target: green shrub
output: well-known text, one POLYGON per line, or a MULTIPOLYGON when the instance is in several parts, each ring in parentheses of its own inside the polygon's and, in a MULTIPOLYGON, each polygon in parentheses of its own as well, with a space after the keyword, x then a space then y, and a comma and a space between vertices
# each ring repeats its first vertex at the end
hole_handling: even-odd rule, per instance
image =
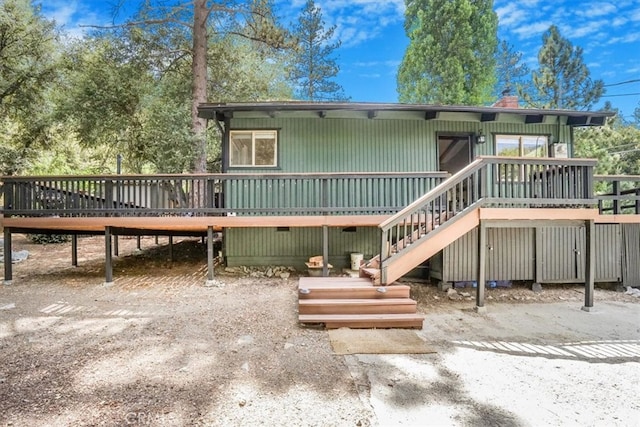
POLYGON ((71 239, 71 235, 53 234, 28 234, 27 237, 31 242, 39 244, 47 244, 66 243, 71 239))

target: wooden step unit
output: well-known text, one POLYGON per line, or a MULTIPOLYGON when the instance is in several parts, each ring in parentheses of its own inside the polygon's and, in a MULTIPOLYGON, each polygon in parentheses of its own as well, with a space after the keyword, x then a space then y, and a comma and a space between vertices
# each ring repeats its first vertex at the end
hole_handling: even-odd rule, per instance
POLYGON ((339 315, 300 315, 298 320, 302 323, 323 323, 327 329, 335 329, 343 327, 364 329, 379 328, 401 328, 422 329, 424 317, 418 314, 383 314, 339 315))
POLYGON ((354 328, 422 328, 423 316, 417 314, 416 302, 410 298, 410 287, 406 285, 395 284, 388 286, 374 286, 369 278, 327 277, 301 277, 299 283, 299 319, 300 323, 315 324, 322 323, 327 328, 349 327, 354 328))
POLYGON ((416 313, 416 302, 408 298, 384 298, 368 299, 303 299, 299 300, 299 314, 389 314, 412 313, 416 313))

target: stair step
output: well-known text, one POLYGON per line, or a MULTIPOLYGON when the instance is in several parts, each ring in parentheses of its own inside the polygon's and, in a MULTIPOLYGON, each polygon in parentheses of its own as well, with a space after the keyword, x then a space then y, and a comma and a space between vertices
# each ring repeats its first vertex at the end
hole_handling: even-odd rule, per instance
POLYGON ((367 314, 416 313, 416 301, 406 298, 387 298, 385 299, 308 299, 299 301, 299 314, 367 314))
POLYGON ((315 299, 377 299, 400 298, 410 298, 410 287, 407 285, 394 285, 382 287, 374 287, 369 279, 366 286, 351 286, 343 285, 339 287, 335 286, 328 286, 324 287, 320 286, 306 287, 301 283, 298 295, 300 300, 315 299))
POLYGON ((360 270, 366 274, 369 278, 375 279, 379 277, 380 273, 380 269, 376 268, 366 267, 362 267, 360 270))
POLYGON ((321 287, 319 288, 333 287, 338 288, 347 285, 354 287, 371 287, 371 281, 367 278, 337 277, 301 277, 299 280, 299 288, 311 289, 321 287))
POLYGON ((343 327, 356 328, 405 328, 422 329, 424 317, 418 314, 377 314, 351 315, 347 314, 337 315, 328 315, 300 315, 298 320, 302 323, 324 323, 327 329, 334 329, 343 327))

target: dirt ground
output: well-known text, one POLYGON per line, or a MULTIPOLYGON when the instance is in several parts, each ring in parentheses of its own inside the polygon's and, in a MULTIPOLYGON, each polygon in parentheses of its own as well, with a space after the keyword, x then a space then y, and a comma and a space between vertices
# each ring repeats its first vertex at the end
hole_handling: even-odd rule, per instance
POLYGON ((325 330, 297 325, 297 275, 291 271, 288 278, 266 277, 267 269, 216 269, 216 277, 224 287, 203 288, 206 272, 205 247, 196 239, 181 240, 174 246, 174 262, 170 261, 165 237, 157 247, 153 238, 144 238, 139 252, 134 239, 120 239, 120 256, 115 262, 113 286, 104 286, 103 239, 95 236, 79 239, 79 267, 71 267, 70 244, 34 245, 21 236, 14 236, 14 250, 29 250, 29 260, 14 265, 14 284, 0 288, 0 424, 19 426, 118 426, 122 425, 199 426, 281 425, 293 426, 446 425, 638 425, 640 406, 637 402, 640 380, 640 298, 601 288, 595 291, 596 309, 590 313, 579 310, 585 294, 579 286, 546 287, 538 294, 523 286, 487 290, 487 315, 473 312, 473 289, 460 289, 452 299, 434 286, 411 282, 413 293, 426 317, 424 329, 417 333, 436 349, 435 355, 333 355, 325 330))

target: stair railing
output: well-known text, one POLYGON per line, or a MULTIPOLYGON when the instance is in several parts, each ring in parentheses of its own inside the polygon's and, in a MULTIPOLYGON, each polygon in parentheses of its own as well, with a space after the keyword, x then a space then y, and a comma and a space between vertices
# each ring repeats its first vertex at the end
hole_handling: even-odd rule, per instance
POLYGON ((589 159, 568 159, 505 157, 480 157, 409 205, 380 224, 381 240, 379 267, 384 277, 384 263, 392 258, 399 256, 416 242, 427 237, 437 229, 442 230, 477 207, 524 208, 546 207, 565 208, 593 207, 597 202, 593 195, 593 171, 597 161, 589 159))

